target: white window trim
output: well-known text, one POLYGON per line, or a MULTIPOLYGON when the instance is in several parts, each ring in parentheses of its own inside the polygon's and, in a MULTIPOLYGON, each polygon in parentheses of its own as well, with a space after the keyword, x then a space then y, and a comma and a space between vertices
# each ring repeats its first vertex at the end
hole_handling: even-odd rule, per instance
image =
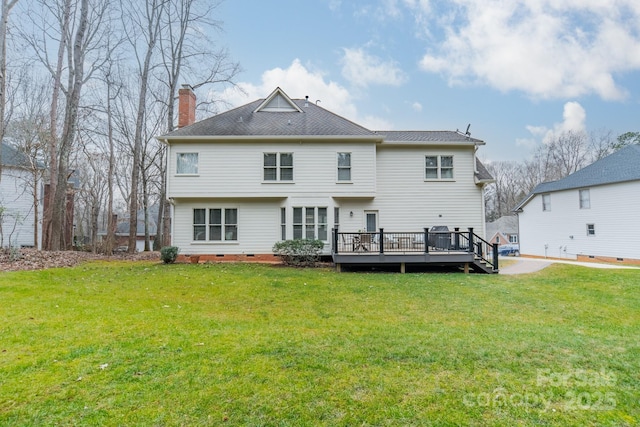
POLYGON ((455 182, 455 166, 454 155, 449 154, 441 155, 426 154, 424 157, 423 168, 423 174, 425 182, 455 182), (427 178, 427 173, 426 158, 429 157, 436 157, 437 164, 435 168, 437 172, 437 178, 427 178), (442 178, 442 157, 451 157, 452 161, 451 172, 452 170, 452 178, 442 178))
POLYGON ((199 152, 188 152, 184 151, 186 152, 176 152, 176 157, 175 164, 176 168, 174 176, 179 177, 189 177, 200 176, 199 169, 199 152), (196 165, 196 170, 197 168, 198 172, 192 173, 193 172, 186 173, 182 173, 178 172, 178 160, 179 156, 185 154, 196 154, 198 158, 198 161, 196 165))
POLYGON ((586 231, 587 237, 592 237, 596 236, 595 224, 593 223, 590 223, 586 224, 586 231), (590 233, 590 227, 591 225, 593 229, 593 233, 590 233))
POLYGON ((295 240, 302 240, 307 239, 307 226, 313 225, 314 229, 314 238, 328 243, 331 235, 329 225, 329 207, 325 206, 294 206, 291 211, 292 213, 292 219, 291 238, 295 240), (306 222, 306 209, 314 209, 314 222, 311 224, 306 222), (295 222, 295 209, 302 209, 302 223, 295 222), (321 240, 319 237, 319 232, 321 224, 325 226, 326 238, 321 240), (325 214, 326 222, 319 222, 319 209, 325 209, 325 214), (295 236, 295 226, 301 226, 301 237, 299 238, 295 236))
POLYGON ((342 151, 336 153, 336 184, 353 184, 353 179, 352 156, 352 152, 346 152, 342 151), (343 166, 341 167, 339 164, 339 154, 349 154, 349 164, 348 168, 343 166), (339 180, 339 173, 340 169, 349 169, 349 180, 339 180))
POLYGON ((262 184, 295 184, 295 167, 294 152, 284 151, 280 152, 270 151, 263 151, 262 154, 262 184), (264 177, 265 166, 264 163, 264 158, 265 154, 276 154, 276 164, 275 168, 276 172, 276 180, 265 180, 264 177), (292 180, 281 180, 281 167, 280 163, 282 154, 290 154, 292 159, 292 166, 290 167, 286 166, 286 168, 292 170, 292 180))
POLYGON ((584 210, 591 209, 590 189, 581 189, 578 191, 579 199, 579 208, 584 210), (587 202, 588 206, 583 206, 583 202, 582 195, 585 191, 588 196, 585 201, 587 202))
POLYGON ((541 197, 542 207, 542 211, 545 212, 550 212, 551 210, 551 193, 543 193, 541 197), (548 197, 548 205, 545 205, 545 197, 548 197))
POLYGON ((216 207, 206 207, 199 206, 195 207, 192 207, 191 240, 191 244, 196 245, 211 245, 213 244, 218 245, 222 244, 227 245, 238 245, 240 242, 240 234, 239 215, 240 209, 234 206, 216 207), (210 240, 210 226, 209 217, 211 209, 220 209, 222 217, 222 229, 224 234, 224 228, 227 224, 224 222, 225 214, 225 210, 231 209, 235 209, 237 213, 237 223, 234 225, 237 227, 236 232, 237 236, 237 240, 210 240), (205 210, 205 224, 197 224, 205 227, 205 240, 193 240, 193 228, 195 225, 193 222, 193 211, 197 209, 201 209, 205 210))

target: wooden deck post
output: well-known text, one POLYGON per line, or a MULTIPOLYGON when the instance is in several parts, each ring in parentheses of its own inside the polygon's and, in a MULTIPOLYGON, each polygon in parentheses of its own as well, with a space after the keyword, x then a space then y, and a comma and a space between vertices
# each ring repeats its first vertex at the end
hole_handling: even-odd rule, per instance
POLYGON ((333 248, 333 253, 338 254, 338 229, 337 227, 332 229, 333 231, 333 244, 332 242, 333 248))
POLYGON ((406 266, 404 262, 403 261, 400 265, 400 270, 402 271, 400 271, 403 275, 406 271, 406 266))
POLYGON ((428 240, 429 234, 429 230, 426 226, 424 229, 424 237, 425 253, 429 253, 429 244, 428 240))
POLYGON ((383 228, 380 228, 379 231, 379 250, 380 254, 384 254, 384 233, 383 228))

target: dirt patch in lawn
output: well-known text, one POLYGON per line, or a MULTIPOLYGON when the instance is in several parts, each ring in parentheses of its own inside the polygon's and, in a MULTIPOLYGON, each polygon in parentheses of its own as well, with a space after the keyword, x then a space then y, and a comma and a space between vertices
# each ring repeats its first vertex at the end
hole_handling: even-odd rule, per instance
POLYGON ((119 253, 109 256, 87 252, 73 251, 40 251, 32 249, 11 249, 11 250, 0 250, 0 271, 38 270, 43 269, 59 267, 71 267, 90 260, 129 260, 133 261, 144 260, 155 260, 160 261, 160 252, 144 252, 132 254, 124 253, 119 253))

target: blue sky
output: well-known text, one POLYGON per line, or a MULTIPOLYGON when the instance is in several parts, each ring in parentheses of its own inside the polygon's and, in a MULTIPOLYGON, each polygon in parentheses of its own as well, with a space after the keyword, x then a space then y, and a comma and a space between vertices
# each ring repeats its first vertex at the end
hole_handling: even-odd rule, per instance
POLYGON ((487 142, 479 154, 486 161, 525 159, 534 147, 564 130, 611 131, 616 135, 629 131, 640 131, 640 3, 636 0, 459 0, 443 1, 419 0, 268 0, 226 0, 216 10, 225 30, 215 38, 228 48, 233 59, 240 62, 244 70, 237 81, 247 95, 233 90, 212 94, 237 106, 266 96, 279 85, 291 98, 303 98, 307 95, 321 106, 374 130, 464 130, 470 122, 472 136, 487 142))

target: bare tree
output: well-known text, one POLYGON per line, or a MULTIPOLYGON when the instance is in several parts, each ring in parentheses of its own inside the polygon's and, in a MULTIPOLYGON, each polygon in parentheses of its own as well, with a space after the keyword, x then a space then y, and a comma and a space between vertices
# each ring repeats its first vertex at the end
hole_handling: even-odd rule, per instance
MULTIPOLYGON (((216 49, 213 41, 208 37, 207 33, 221 30, 221 24, 212 18, 220 2, 216 1, 190 0, 170 0, 167 5, 168 11, 160 40, 163 70, 160 81, 166 85, 164 92, 165 98, 160 100, 166 105, 166 132, 172 132, 175 126, 175 106, 177 94, 183 75, 194 89, 211 85, 235 85, 234 79, 242 71, 239 63, 232 61, 227 50, 223 48, 216 49), (201 65, 207 63, 207 68, 201 65)), ((166 176, 165 147, 161 144, 157 158, 157 166, 159 170, 160 193, 157 222, 158 227, 155 243, 156 248, 168 244, 169 228, 169 219, 166 198, 166 176)), ((215 100, 206 100, 206 102, 215 102, 215 100)))
POLYGON ((32 49, 38 62, 50 73, 53 82, 52 88, 50 119, 49 162, 50 186, 48 208, 45 212, 45 249, 58 250, 68 247, 71 243, 64 235, 66 220, 67 181, 69 173, 69 157, 75 141, 82 88, 110 54, 104 50, 103 40, 105 34, 103 24, 110 18, 107 0, 63 0, 51 1, 37 0, 38 11, 27 10, 25 19, 31 20, 31 25, 25 27, 33 31, 22 35, 32 49), (48 47, 55 41, 59 42, 55 61, 50 60, 48 47), (64 113, 61 123, 58 111, 61 95, 64 95, 64 113), (63 127, 58 134, 58 124, 63 127))
POLYGON ((127 11, 128 18, 125 25, 126 38, 133 50, 137 64, 137 70, 139 81, 138 103, 136 109, 136 119, 133 143, 133 153, 131 177, 131 193, 129 201, 129 219, 130 225, 129 229, 128 252, 133 253, 136 249, 137 220, 138 202, 138 190, 140 174, 140 161, 143 131, 147 101, 147 94, 149 86, 149 79, 153 66, 152 59, 155 52, 161 27, 162 17, 165 12, 167 0, 151 0, 141 3, 134 0, 129 3, 122 9, 127 11), (145 42, 141 45, 139 44, 141 40, 145 42))
POLYGON ((511 215, 513 209, 525 194, 523 189, 522 170, 522 164, 514 161, 499 161, 485 164, 487 168, 496 181, 490 185, 489 184, 486 195, 486 202, 487 210, 486 214, 487 220, 492 221, 506 215, 511 215))

